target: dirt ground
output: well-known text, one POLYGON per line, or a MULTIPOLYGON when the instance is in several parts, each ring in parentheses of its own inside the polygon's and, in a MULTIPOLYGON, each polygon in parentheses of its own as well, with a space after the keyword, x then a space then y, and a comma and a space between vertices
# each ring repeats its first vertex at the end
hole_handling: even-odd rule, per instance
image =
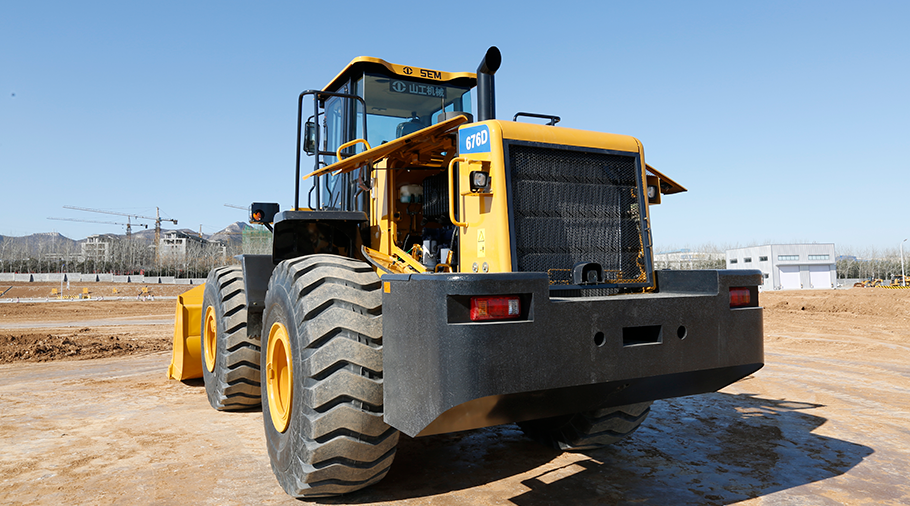
MULTIPOLYGON (((527 441, 514 425, 418 439, 403 437, 390 474, 380 484, 344 498, 320 501, 332 504, 770 504, 910 504, 910 290, 864 289, 764 293, 766 367, 717 393, 656 402, 646 423, 630 438, 607 449, 582 453, 558 453, 527 441)), ((174 300, 138 301, 134 292, 128 299, 0 304, 0 504, 300 504, 283 493, 271 473, 263 439, 261 412, 219 413, 209 407, 200 381, 172 382, 164 377, 170 357, 174 300)), ((44 297, 53 283, 16 288, 19 297, 44 297)), ((155 292, 158 297, 172 297, 189 286, 155 285, 175 289, 174 293, 155 292)))
POLYGON ((59 294, 69 298, 77 297, 82 294, 84 289, 88 289, 90 298, 106 300, 124 298, 136 299, 143 289, 154 296, 174 297, 195 286, 188 285, 164 284, 120 283, 90 282, 74 282, 70 284, 55 282, 34 282, 28 283, 22 282, 0 283, 0 293, 4 293, 9 288, 0 300, 5 301, 17 298, 48 298, 52 299, 57 296, 51 293, 55 288, 59 294))
MULTIPOLYGON (((0 364, 16 362, 40 362, 52 360, 73 360, 128 355, 153 351, 171 350, 176 295, 194 287, 182 285, 155 285, 148 287, 148 295, 140 296, 141 288, 147 286, 85 284, 90 290, 89 299, 57 299, 50 295, 51 288, 59 288, 59 283, 25 283, 15 285, 2 297, 0 305, 0 364), (120 294, 113 293, 116 288, 120 294)), ((82 293, 82 285, 73 284, 70 290, 62 292, 66 296, 77 296, 82 293)), ((0 285, 0 293, 7 289, 10 285, 0 285)))

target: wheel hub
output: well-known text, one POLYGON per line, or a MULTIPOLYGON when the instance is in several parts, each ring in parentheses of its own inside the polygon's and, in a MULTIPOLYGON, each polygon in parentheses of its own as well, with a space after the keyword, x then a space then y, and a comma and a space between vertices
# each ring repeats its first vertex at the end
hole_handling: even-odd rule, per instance
POLYGON ((293 381, 290 352, 290 340, 286 327, 282 324, 277 322, 272 325, 269 334, 266 361, 266 384, 268 396, 268 404, 272 422, 276 430, 283 433, 288 427, 290 419, 291 405, 293 393, 293 381))
POLYGON ((209 372, 213 372, 215 368, 215 361, 217 346, 217 322, 214 307, 209 305, 206 310, 203 340, 204 356, 205 366, 209 372))

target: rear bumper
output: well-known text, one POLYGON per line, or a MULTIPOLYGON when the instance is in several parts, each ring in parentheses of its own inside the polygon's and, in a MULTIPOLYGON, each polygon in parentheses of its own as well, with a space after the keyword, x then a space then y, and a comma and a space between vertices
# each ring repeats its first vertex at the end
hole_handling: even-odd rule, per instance
POLYGON ((756 287, 762 283, 760 271, 731 271, 656 271, 659 292, 596 298, 550 298, 546 273, 383 275, 383 316, 384 410, 386 422, 410 436, 436 434, 650 400, 715 391, 763 367, 762 307, 729 308, 729 287, 756 287), (517 294, 522 296, 522 321, 482 323, 468 322, 466 306, 471 295, 497 295, 517 294))

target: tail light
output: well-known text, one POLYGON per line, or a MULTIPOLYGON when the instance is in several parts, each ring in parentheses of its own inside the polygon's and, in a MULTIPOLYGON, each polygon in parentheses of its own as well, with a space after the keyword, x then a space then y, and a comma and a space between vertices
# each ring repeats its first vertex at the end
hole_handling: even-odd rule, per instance
POLYGON ((480 296, 471 298, 470 317, 471 321, 479 321, 504 320, 518 318, 521 313, 521 305, 519 296, 480 296))
POLYGON ((749 288, 739 287, 734 288, 730 288, 729 292, 730 296, 730 308, 736 308, 754 306, 751 299, 751 291, 749 288))

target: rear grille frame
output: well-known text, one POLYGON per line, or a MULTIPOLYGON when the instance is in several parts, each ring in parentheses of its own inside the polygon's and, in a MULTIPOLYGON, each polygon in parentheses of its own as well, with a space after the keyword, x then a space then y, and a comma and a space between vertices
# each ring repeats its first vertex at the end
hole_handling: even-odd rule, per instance
MULTIPOLYGON (((550 279, 550 291, 562 292, 567 290, 598 293, 603 293, 606 288, 611 292, 628 288, 645 288, 654 286, 654 276, 650 227, 647 212, 647 200, 643 178, 643 164, 639 152, 633 152, 515 140, 503 139, 503 160, 505 165, 512 272, 542 272, 538 269, 528 270, 520 265, 534 262, 521 262, 526 256, 519 256, 519 240, 520 228, 515 221, 523 221, 523 217, 516 217, 519 212, 515 200, 516 188, 513 183, 522 182, 521 178, 513 177, 515 171, 513 155, 528 150, 548 150, 553 153, 567 152, 568 156, 583 157, 587 155, 594 158, 613 157, 627 157, 632 164, 635 182, 634 199, 638 205, 637 225, 641 248, 635 252, 627 251, 627 254, 635 253, 641 260, 643 275, 634 280, 630 279, 612 280, 606 279, 600 284, 575 285, 571 281, 554 280, 553 271, 563 271, 573 267, 569 265, 559 265, 546 271, 550 279)), ((608 278, 606 272, 609 266, 603 265, 605 272, 604 278, 608 278)), ((636 260, 635 271, 640 261, 636 260)), ((623 271, 629 266, 622 265, 623 271)), ((546 182, 550 185, 559 183, 546 182)), ((596 261, 593 258, 585 261, 596 261)), ((615 254, 622 255, 621 251, 615 254)), ((590 187, 595 185, 585 184, 590 187)), ((560 272, 560 276, 566 275, 560 272)))

